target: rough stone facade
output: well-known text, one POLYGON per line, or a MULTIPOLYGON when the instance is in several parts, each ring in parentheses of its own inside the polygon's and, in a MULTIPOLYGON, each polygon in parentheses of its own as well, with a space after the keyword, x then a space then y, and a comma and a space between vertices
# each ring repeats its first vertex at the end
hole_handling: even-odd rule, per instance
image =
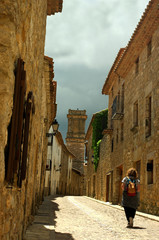
POLYGON ((80 110, 76 109, 78 110, 69 110, 67 117, 68 119, 68 128, 66 140, 66 144, 68 148, 76 157, 76 161, 73 161, 73 168, 77 169, 78 170, 83 174, 84 170, 83 169, 84 159, 85 143, 84 145, 85 139, 85 122, 87 118, 86 111, 84 110, 80 110))
POLYGON ((95 182, 96 176, 96 174, 93 162, 92 155, 93 157, 92 142, 92 133, 93 129, 92 124, 94 118, 94 114, 91 120, 87 131, 86 134, 85 141, 86 139, 86 153, 87 163, 87 167, 86 184, 86 195, 90 197, 95 197, 95 186, 96 180, 95 182))
MULTIPOLYGON (((45 77, 47 74, 44 69, 44 61, 47 69, 47 59, 44 60, 44 50, 47 9, 47 1, 39 1, 23 0, 19 2, 18 0, 10 1, 11 0, 3 1, 0 2, 0 93, 0 99, 1 103, 0 108, 0 196, 0 239, 14 239, 12 240, 22 239, 22 236, 27 226, 30 222, 38 206, 43 199, 45 168, 46 164, 47 144, 46 132, 48 132, 52 119, 56 112, 56 104, 52 105, 51 110, 47 101, 52 98, 53 92, 50 83, 50 76, 45 77), (22 115, 18 116, 18 122, 23 124, 16 126, 18 135, 21 136, 21 146, 16 136, 16 146, 14 141, 9 145, 13 130, 11 119, 15 119, 13 113, 17 114, 16 109, 20 109, 21 113, 25 112, 25 116, 22 115), (18 98, 15 100, 15 91, 19 86, 15 79, 20 79, 23 83, 24 98, 17 103, 27 103, 19 106, 15 104, 18 98), (7 156, 9 152, 6 148, 12 146, 12 150, 19 154, 20 158, 15 157, 8 160, 7 156), (25 162, 21 159, 22 155, 25 156, 25 162), (18 151, 21 149, 20 153, 16 151, 19 145, 18 151), (13 159, 16 163, 11 167, 13 163, 13 159), (20 120, 20 116, 23 118, 20 120)), ((23 96, 21 90, 19 96, 23 96)), ((17 124, 17 120, 14 122, 17 124)))
POLYGON ((102 200, 112 202, 116 204, 121 202, 121 190, 120 186, 121 180, 125 175, 128 168, 135 167, 138 171, 141 183, 140 202, 139 210, 149 213, 159 215, 159 191, 158 187, 159 171, 159 149, 158 144, 159 140, 158 136, 159 116, 158 108, 159 78, 158 80, 159 72, 159 23, 158 0, 150 1, 137 27, 126 48, 120 50, 109 73, 101 93, 109 95, 108 120, 109 118, 108 127, 103 133, 104 135, 101 143, 100 152, 100 159, 96 175, 95 188, 95 197, 102 200))

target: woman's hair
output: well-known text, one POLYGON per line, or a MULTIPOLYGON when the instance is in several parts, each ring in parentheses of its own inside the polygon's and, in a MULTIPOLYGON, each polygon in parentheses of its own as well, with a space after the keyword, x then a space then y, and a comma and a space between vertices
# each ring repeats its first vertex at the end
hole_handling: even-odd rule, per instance
POLYGON ((133 176, 131 177, 137 178, 138 176, 137 170, 135 168, 132 168, 128 169, 126 176, 127 175, 128 177, 133 176))

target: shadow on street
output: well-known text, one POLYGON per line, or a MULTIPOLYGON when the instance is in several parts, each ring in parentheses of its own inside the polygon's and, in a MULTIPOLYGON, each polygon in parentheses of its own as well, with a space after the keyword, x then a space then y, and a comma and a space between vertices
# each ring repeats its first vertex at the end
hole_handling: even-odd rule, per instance
MULTIPOLYGON (((59 206, 56 202, 55 204, 55 201, 59 196, 60 198, 65 196, 60 195, 56 195, 58 196, 53 196, 53 198, 51 198, 51 205, 52 219, 53 222, 52 223, 56 228, 56 217, 57 219, 56 212, 59 211, 60 211, 59 206)), ((66 233, 56 232, 55 230, 55 239, 58 240, 74 240, 74 239, 70 233, 66 233)))

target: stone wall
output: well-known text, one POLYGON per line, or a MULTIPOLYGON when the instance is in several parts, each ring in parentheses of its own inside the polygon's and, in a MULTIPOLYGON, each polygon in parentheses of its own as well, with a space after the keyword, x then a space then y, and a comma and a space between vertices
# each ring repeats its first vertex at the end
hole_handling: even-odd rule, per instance
POLYGON ((159 170, 159 148, 158 144, 159 140, 158 130, 159 116, 158 106, 159 80, 158 78, 159 74, 159 46, 158 42, 159 32, 159 27, 152 36, 152 49, 151 56, 147 57, 147 47, 144 48, 139 57, 140 60, 139 65, 139 72, 136 76, 135 71, 135 64, 132 69, 127 76, 125 80, 126 89, 125 96, 125 110, 124 123, 125 127, 124 134, 125 135, 124 154, 125 170, 132 166, 137 167, 137 163, 140 162, 140 169, 141 191, 140 195, 141 199, 140 210, 147 212, 157 214, 159 215, 159 203, 157 195, 159 194, 158 184, 159 170), (146 136, 146 98, 151 95, 151 132, 150 136, 146 136), (136 131, 132 131, 133 125, 133 106, 136 101, 138 101, 138 125, 136 131), (147 164, 149 161, 153 161, 153 179, 152 184, 148 183, 148 177, 147 164))
POLYGON ((67 191, 67 186, 68 170, 68 155, 64 148, 62 148, 61 155, 61 167, 60 182, 59 189, 59 193, 63 195, 66 195, 67 191))
POLYGON ((76 195, 78 196, 83 195, 83 177, 80 173, 80 172, 74 169, 72 169, 71 180, 70 189, 72 190, 68 193, 72 195, 76 195))
POLYGON ((36 209, 43 198, 44 184, 44 175, 45 171, 47 142, 46 133, 49 130, 48 111, 46 104, 46 96, 45 75, 43 78, 45 32, 46 25, 47 1, 38 1, 24 0, 20 1, 16 0, 10 1, 10 0, 0 2, 0 88, 0 99, 1 103, 0 108, 0 177, 0 239, 22 239, 22 235, 25 231, 26 227, 32 220, 32 215, 35 213, 36 209), (26 98, 30 90, 33 94, 34 98, 35 112, 31 114, 29 130, 28 149, 26 172, 25 180, 22 181, 22 186, 18 187, 16 183, 16 174, 14 177, 14 184, 9 184, 5 179, 5 171, 7 167, 5 164, 5 157, 4 150, 7 144, 8 136, 8 131, 7 129, 10 123, 12 114, 15 82, 15 77, 14 70, 16 69, 18 58, 22 58, 25 64, 24 68, 26 72, 26 98))
POLYGON ((93 157, 92 141, 92 130, 93 130, 91 125, 90 123, 90 128, 89 130, 88 128, 89 132, 87 130, 86 139, 87 143, 86 145, 87 167, 86 188, 86 195, 90 197, 96 197, 94 196, 93 185, 93 178, 94 178, 96 174, 95 169, 93 162, 93 158, 92 155, 93 157))
POLYGON ((73 161, 73 167, 78 170, 83 174, 84 170, 83 170, 85 145, 84 143, 85 139, 85 122, 87 118, 86 111, 87 110, 71 110, 69 109, 67 117, 68 119, 68 128, 66 140, 66 144, 68 148, 76 157, 76 161, 73 161))
MULTIPOLYGON (((159 192, 158 186, 159 172, 159 148, 158 144, 159 140, 158 134, 159 118, 158 102, 159 84, 159 41, 159 25, 158 0, 149 1, 147 9, 145 11, 126 48, 120 50, 116 58, 104 84, 102 92, 104 94, 109 95, 108 128, 104 132, 104 136, 101 143, 100 150, 100 158, 96 176, 92 171, 88 163, 87 175, 90 180, 87 194, 91 197, 95 185, 95 194, 93 193, 93 197, 116 204, 121 202, 122 191, 121 188, 121 181, 130 167, 135 167, 138 171, 141 184, 140 199, 140 205, 139 210, 149 213, 159 215, 159 204, 158 200, 159 192)), ((92 140, 88 138, 88 144, 92 140)))

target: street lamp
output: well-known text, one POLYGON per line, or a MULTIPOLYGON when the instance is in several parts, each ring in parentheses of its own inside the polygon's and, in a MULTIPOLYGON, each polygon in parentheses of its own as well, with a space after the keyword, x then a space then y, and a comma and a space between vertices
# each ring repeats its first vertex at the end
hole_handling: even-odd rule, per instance
POLYGON ((51 126, 52 124, 53 132, 57 133, 56 132, 58 131, 59 125, 56 119, 52 122, 51 126))
POLYGON ((46 133, 46 137, 51 137, 55 135, 56 135, 57 131, 58 131, 59 125, 56 119, 52 122, 51 126, 52 125, 53 132, 51 133, 46 133))

